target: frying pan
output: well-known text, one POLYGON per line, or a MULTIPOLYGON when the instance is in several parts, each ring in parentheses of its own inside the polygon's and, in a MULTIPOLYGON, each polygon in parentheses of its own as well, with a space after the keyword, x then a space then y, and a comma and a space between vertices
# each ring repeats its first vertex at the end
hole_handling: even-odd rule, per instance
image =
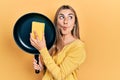
MULTIPOLYGON (((32 27, 32 21, 40 22, 45 23, 45 31, 44 29, 46 43, 47 49, 50 49, 54 43, 55 42, 56 34, 55 27, 54 25, 48 17, 42 14, 38 13, 28 13, 24 15, 18 19, 14 26, 13 33, 14 39, 17 45, 23 50, 28 53, 33 54, 34 54, 35 59, 37 60, 37 64, 39 64, 39 58, 38 60, 39 54, 40 54, 38 50, 33 47, 30 43, 30 34, 32 30, 31 31, 32 27)), ((39 70, 35 70, 36 73, 39 73, 39 70)))

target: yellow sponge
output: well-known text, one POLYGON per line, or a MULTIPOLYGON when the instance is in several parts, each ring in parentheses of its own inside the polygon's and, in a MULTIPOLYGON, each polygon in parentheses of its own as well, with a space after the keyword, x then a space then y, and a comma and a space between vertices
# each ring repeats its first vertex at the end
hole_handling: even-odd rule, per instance
POLYGON ((37 33, 40 40, 42 40, 43 35, 44 31, 45 24, 40 22, 33 21, 32 24, 32 35, 35 39, 34 32, 35 30, 36 32, 37 33))

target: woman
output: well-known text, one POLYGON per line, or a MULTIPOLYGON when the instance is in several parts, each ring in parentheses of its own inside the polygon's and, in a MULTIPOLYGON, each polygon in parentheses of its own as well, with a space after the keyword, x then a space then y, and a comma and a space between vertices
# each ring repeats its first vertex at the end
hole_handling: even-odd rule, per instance
POLYGON ((40 41, 36 32, 34 32, 34 34, 36 37, 36 39, 33 38, 31 34, 30 40, 31 44, 31 45, 35 47, 41 54, 40 55, 40 59, 39 64, 40 65, 36 64, 36 60, 34 60, 34 68, 41 71, 45 69, 43 66, 43 64, 46 68, 45 73, 42 79, 43 80, 78 80, 77 75, 78 71, 77 73, 79 67, 81 63, 83 63, 85 59, 85 55, 84 44, 80 39, 79 34, 79 28, 78 21, 76 13, 73 8, 67 5, 62 5, 57 11, 55 16, 54 23, 56 27, 57 36, 56 34, 56 40, 54 44, 50 50, 49 51, 47 50, 45 41, 44 34, 43 35, 43 39, 40 41))

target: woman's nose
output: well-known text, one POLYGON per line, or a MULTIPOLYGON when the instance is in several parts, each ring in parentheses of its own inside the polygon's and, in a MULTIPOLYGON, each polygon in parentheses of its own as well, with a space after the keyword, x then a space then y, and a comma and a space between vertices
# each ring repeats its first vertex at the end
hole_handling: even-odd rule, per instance
POLYGON ((64 20, 64 24, 68 24, 68 19, 66 17, 64 20))

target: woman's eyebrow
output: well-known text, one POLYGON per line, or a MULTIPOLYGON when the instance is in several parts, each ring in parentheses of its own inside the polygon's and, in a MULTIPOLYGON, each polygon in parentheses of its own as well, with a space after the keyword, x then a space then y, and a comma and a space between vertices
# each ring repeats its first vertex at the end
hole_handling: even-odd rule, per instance
POLYGON ((65 15, 61 13, 59 14, 57 15, 65 15))
POLYGON ((75 15, 73 13, 69 13, 68 15, 75 15))
MULTIPOLYGON (((57 14, 60 16, 64 16, 64 14, 62 13, 57 14)), ((67 14, 69 15, 73 15, 74 17, 74 14, 72 13, 67 14)))

